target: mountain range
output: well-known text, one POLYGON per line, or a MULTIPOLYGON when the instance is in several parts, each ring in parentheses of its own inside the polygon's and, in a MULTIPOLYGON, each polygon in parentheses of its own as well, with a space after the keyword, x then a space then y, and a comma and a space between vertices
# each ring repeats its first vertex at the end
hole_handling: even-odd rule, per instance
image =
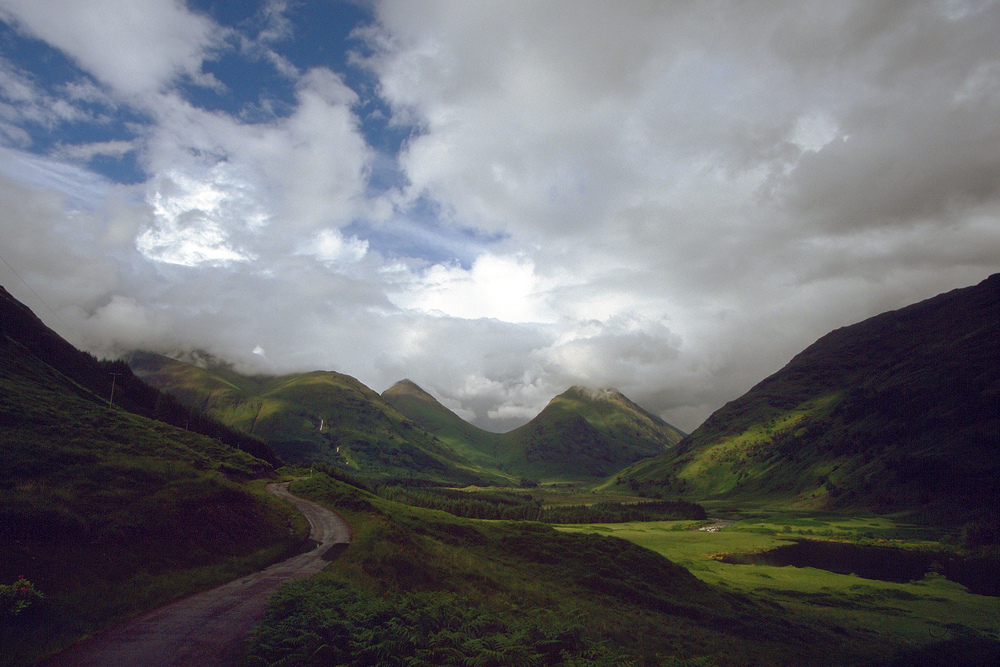
POLYGON ((1000 494, 1000 273, 972 287, 960 289, 835 330, 809 346, 778 371, 718 410, 688 436, 611 389, 593 390, 574 386, 555 398, 530 422, 507 433, 491 433, 468 423, 410 380, 399 381, 380 395, 352 377, 330 371, 271 376, 249 376, 206 354, 192 354, 180 360, 146 352, 132 353, 124 362, 100 362, 63 341, 4 291, 1 301, 9 373, 21 355, 40 365, 39 378, 58 374, 64 391, 90 401, 104 400, 117 380, 121 405, 146 416, 169 416, 177 426, 196 428, 269 462, 323 463, 386 478, 455 484, 520 484, 538 481, 577 481, 598 485, 594 488, 651 496, 742 501, 775 500, 818 509, 857 508, 880 512, 917 509, 924 514, 963 520, 986 509, 996 513, 1000 494))
POLYGON ((974 286, 955 290, 898 310, 887 312, 829 333, 794 357, 786 366, 718 410, 675 448, 637 463, 608 481, 603 487, 690 497, 744 500, 782 499, 817 508, 860 508, 882 512, 917 509, 925 515, 963 519, 989 513, 995 523, 1000 496, 1000 278, 999 273, 974 286))
POLYGON ((657 455, 678 442, 684 434, 612 389, 593 391, 574 386, 552 400, 540 414, 524 426, 504 434, 491 433, 469 424, 410 380, 400 381, 380 395, 352 377, 329 371, 270 376, 248 376, 205 354, 181 360, 147 352, 136 352, 126 356, 130 366, 142 379, 234 428, 264 439, 282 459, 306 464, 323 463, 388 477, 455 483, 505 484, 534 480, 598 481, 642 458, 657 455))
POLYGON ((573 480, 602 478, 640 459, 660 454, 680 441, 684 433, 634 403, 615 389, 590 390, 582 387, 572 387, 555 398, 530 422, 510 432, 499 434, 482 430, 468 423, 409 380, 402 380, 382 393, 383 398, 419 425, 435 435, 471 460, 520 477, 573 480))

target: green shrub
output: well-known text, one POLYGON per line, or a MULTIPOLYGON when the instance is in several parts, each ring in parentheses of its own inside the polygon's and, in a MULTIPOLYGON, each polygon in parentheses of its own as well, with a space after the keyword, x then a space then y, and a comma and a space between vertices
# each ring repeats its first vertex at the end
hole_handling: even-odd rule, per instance
POLYGON ((266 616, 250 637, 246 659, 248 665, 450 665, 540 666, 545 665, 629 665, 628 658, 589 637, 578 623, 541 611, 491 607, 444 593, 416 593, 379 596, 329 580, 308 580, 283 586, 273 597, 266 616))
POLYGON ((32 583, 23 576, 19 576, 13 584, 7 585, 0 584, 0 619, 8 622, 35 607, 44 600, 44 595, 34 587, 32 583))

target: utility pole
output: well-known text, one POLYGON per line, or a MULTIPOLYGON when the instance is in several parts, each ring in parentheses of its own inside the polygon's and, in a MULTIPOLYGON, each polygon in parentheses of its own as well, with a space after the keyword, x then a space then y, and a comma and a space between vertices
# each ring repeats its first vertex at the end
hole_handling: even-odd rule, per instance
POLYGON ((109 409, 113 408, 113 400, 115 385, 116 377, 123 374, 121 373, 115 373, 113 372, 108 374, 112 376, 112 385, 110 397, 109 402, 109 409))

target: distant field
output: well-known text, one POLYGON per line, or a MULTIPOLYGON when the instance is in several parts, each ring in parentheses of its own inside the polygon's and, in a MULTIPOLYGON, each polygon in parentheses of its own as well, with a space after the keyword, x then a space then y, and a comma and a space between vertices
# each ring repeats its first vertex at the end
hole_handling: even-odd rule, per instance
POLYGON ((563 526, 558 529, 567 532, 591 532, 623 538, 653 550, 683 566, 704 582, 756 598, 763 604, 778 605, 823 628, 845 633, 845 642, 854 637, 867 642, 873 636, 912 644, 915 649, 940 641, 961 640, 977 636, 1000 640, 1000 598, 968 593, 964 587, 935 574, 910 583, 899 584, 828 572, 823 569, 726 564, 712 557, 720 554, 764 551, 791 541, 782 538, 842 539, 910 548, 949 547, 933 541, 928 531, 884 517, 852 517, 815 513, 797 513, 784 510, 745 519, 716 533, 693 530, 693 522, 665 522, 563 526))

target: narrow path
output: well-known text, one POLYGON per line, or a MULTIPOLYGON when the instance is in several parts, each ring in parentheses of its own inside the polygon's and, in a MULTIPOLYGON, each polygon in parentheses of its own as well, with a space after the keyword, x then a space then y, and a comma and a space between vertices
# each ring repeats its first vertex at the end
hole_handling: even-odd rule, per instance
POLYGON ((183 666, 235 666, 241 656, 248 633, 263 617, 268 597, 283 582, 318 574, 351 541, 351 530, 346 521, 332 510, 290 494, 286 482, 266 485, 268 491, 293 503, 309 521, 311 528, 310 537, 320 544, 314 549, 213 589, 189 596, 127 621, 69 649, 42 664, 46 667, 81 666, 150 667, 183 666))

